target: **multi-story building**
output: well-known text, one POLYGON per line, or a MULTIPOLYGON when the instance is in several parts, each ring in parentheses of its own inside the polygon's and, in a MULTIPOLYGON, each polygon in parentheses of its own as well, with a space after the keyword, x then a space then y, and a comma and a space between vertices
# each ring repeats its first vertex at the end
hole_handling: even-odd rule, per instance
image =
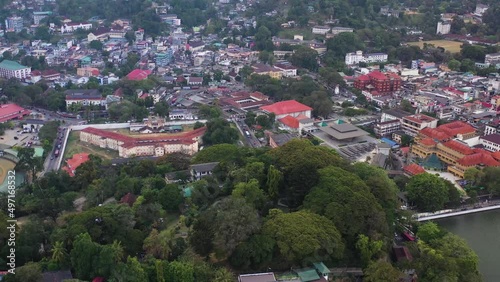
POLYGON ((491 134, 489 135, 480 137, 480 143, 484 148, 485 149, 492 152, 496 152, 500 151, 500 134, 496 133, 495 134, 491 134))
POLYGON ((436 128, 438 120, 435 118, 430 117, 426 115, 421 114, 417 114, 415 115, 407 116, 402 119, 401 129, 405 132, 405 134, 415 137, 419 131, 427 127, 430 128, 436 128))
POLYGON ((68 107, 73 104, 80 104, 83 106, 95 105, 100 106, 105 106, 106 100, 97 89, 74 89, 65 91, 66 99, 66 106, 68 107))
MULTIPOLYGON (((458 177, 463 178, 465 171, 469 168, 474 167, 481 168, 487 166, 499 166, 500 153, 496 152, 492 152, 482 149, 470 148, 466 142, 460 140, 466 140, 476 136, 476 130, 469 124, 460 121, 457 121, 442 125, 436 128, 425 128, 418 133, 411 148, 411 152, 421 158, 426 158, 434 154, 443 162, 446 164, 448 171, 458 177)), ((492 144, 485 142, 491 138, 481 137, 480 141, 484 139, 485 149, 492 144)))
POLYGON ((312 118, 311 117, 312 108, 298 102, 294 100, 286 100, 288 101, 283 101, 275 103, 271 105, 263 106, 259 109, 267 113, 274 113, 276 119, 280 119, 289 116, 296 117, 304 115, 308 118, 312 118))
POLYGON ((494 65, 500 64, 500 53, 491 53, 493 54, 489 54, 485 55, 485 64, 494 65))
POLYGON ((436 34, 440 34, 442 35, 449 34, 451 29, 451 22, 447 21, 439 21, 437 24, 436 34))
POLYGON ((198 147, 201 137, 207 128, 203 127, 183 134, 156 136, 133 137, 110 131, 103 130, 91 127, 88 127, 80 131, 80 141, 104 148, 118 151, 120 157, 128 158, 138 156, 161 156, 176 152, 181 152, 189 155, 193 155, 198 151, 198 147))
POLYGON ((375 125, 374 130, 375 134, 380 137, 386 136, 390 136, 395 132, 399 131, 401 128, 401 124, 400 120, 390 120, 383 122, 379 122, 375 125))
POLYGON ((494 121, 496 122, 491 122, 485 126, 484 133, 485 136, 488 135, 500 133, 500 121, 494 121))
POLYGON ((8 17, 5 21, 5 27, 6 31, 19 32, 20 32, 23 30, 24 26, 24 22, 22 17, 14 16, 16 17, 8 17))
POLYGON ((6 78, 8 79, 10 78, 25 79, 30 75, 31 71, 31 67, 24 66, 14 61, 7 60, 3 60, 0 64, 0 77, 6 78))
POLYGON ((387 62, 388 58, 388 55, 384 53, 373 53, 365 54, 364 55, 362 51, 355 51, 357 52, 347 53, 345 57, 345 61, 346 65, 355 65, 361 63, 359 62, 372 63, 378 63, 387 62))
POLYGON ((389 72, 387 73, 383 73, 379 71, 373 71, 366 75, 362 75, 356 78, 354 82, 354 87, 361 90, 364 90, 371 93, 375 92, 378 94, 389 94, 400 90, 401 84, 401 78, 397 74, 389 72))
POLYGON ((35 26, 40 24, 40 21, 49 16, 52 15, 52 11, 42 11, 40 12, 33 12, 33 18, 35 26))
POLYGON ((62 26, 61 27, 61 33, 71 33, 77 30, 78 29, 88 30, 92 29, 92 25, 93 24, 84 22, 82 23, 67 23, 62 26))
POLYGON ((252 66, 252 67, 254 71, 253 74, 263 75, 267 75, 275 79, 281 79, 283 76, 283 74, 281 70, 275 67, 259 63, 252 66))

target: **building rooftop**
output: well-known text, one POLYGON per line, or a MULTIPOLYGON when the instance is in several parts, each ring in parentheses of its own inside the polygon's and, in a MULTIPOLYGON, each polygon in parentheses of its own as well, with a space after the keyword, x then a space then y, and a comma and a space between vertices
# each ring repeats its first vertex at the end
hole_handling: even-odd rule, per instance
POLYGON ((16 104, 3 104, 5 105, 0 105, 0 122, 3 122, 8 121, 12 119, 20 118, 25 115, 27 115, 31 112, 21 107, 16 104))
POLYGON ((403 110, 399 109, 390 109, 388 110, 384 110, 383 113, 399 118, 401 118, 412 115, 410 112, 407 112, 403 110))
POLYGON ((238 278, 239 282, 275 282, 276 280, 274 273, 270 272, 272 273, 264 273, 248 274, 240 275, 238 278))
POLYGON ((280 122, 291 128, 299 129, 299 120, 296 118, 289 115, 288 115, 283 118, 279 119, 280 122))
POLYGON ((126 76, 127 79, 132 80, 136 80, 136 81, 145 79, 152 73, 151 70, 146 70, 136 69, 132 71, 126 76))
POLYGON ((480 138, 482 139, 496 144, 500 144, 500 134, 491 134, 489 135, 487 135, 480 138))
POLYGON ((261 109, 267 112, 273 113, 277 115, 290 114, 307 111, 311 111, 313 109, 310 107, 305 105, 298 102, 294 100, 286 100, 288 101, 283 101, 275 103, 271 105, 266 106, 262 106, 261 109))
POLYGON ((457 161, 460 165, 466 166, 466 167, 479 165, 488 166, 500 166, 500 164, 491 154, 481 153, 476 153, 474 154, 465 156, 457 161))
POLYGON ((403 168, 403 171, 409 174, 410 175, 414 176, 415 175, 421 174, 426 172, 424 168, 423 168, 417 164, 413 163, 413 164, 408 165, 403 168))
POLYGON ((30 67, 24 66, 14 61, 8 60, 2 60, 4 61, 0 62, 0 68, 2 69, 6 69, 12 71, 20 70, 25 69, 30 67))
POLYGON ((198 172, 209 172, 213 170, 219 163, 220 162, 209 162, 211 163, 206 163, 191 165, 190 168, 195 171, 198 172))
POLYGON ((451 140, 443 143, 441 143, 445 146, 455 151, 465 155, 470 155, 474 153, 473 149, 470 148, 470 147, 455 140, 451 140))
POLYGON ((350 139, 354 138, 368 135, 368 132, 364 131, 353 125, 348 123, 336 124, 338 123, 332 123, 325 127, 320 127, 320 131, 321 130, 334 138, 338 140, 350 139))

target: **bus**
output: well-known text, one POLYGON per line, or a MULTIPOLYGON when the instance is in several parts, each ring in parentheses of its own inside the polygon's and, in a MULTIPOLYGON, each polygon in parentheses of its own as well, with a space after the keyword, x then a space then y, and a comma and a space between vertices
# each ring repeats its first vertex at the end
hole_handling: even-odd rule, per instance
POLYGON ((54 156, 57 157, 58 157, 59 153, 59 150, 57 150, 54 152, 54 156))

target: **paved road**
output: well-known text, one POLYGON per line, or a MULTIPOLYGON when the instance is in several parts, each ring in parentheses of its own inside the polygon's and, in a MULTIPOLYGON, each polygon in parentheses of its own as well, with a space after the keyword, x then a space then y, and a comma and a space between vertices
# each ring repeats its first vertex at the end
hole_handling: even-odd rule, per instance
POLYGON ((254 148, 262 147, 262 145, 260 141, 256 138, 254 134, 248 127, 244 122, 243 120, 235 120, 233 119, 238 129, 244 138, 247 145, 254 148), (249 136, 245 135, 247 131, 251 135, 249 136))

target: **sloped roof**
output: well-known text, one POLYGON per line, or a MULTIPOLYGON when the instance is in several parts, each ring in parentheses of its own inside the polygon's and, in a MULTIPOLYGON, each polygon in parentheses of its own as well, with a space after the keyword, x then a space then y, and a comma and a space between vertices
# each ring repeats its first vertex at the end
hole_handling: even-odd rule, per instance
POLYGON ((127 204, 132 207, 135 202, 137 198, 134 194, 128 193, 122 197, 120 201, 120 203, 121 203, 127 204))
POLYGON ((136 80, 136 81, 145 79, 151 74, 151 70, 147 70, 135 69, 126 76, 128 80, 136 80))
POLYGON ((295 128, 295 129, 299 128, 299 120, 289 115, 288 115, 283 118, 279 119, 280 122, 287 126, 291 128, 295 128))
POLYGON ((462 134, 473 133, 476 131, 475 128, 468 124, 464 122, 460 121, 455 121, 450 123, 442 125, 438 127, 438 130, 442 131, 451 136, 455 136, 459 134, 462 134))
POLYGON ((460 165, 467 166, 467 167, 472 166, 478 165, 491 166, 500 166, 500 164, 491 154, 481 153, 476 153, 474 154, 465 156, 457 161, 460 165))
POLYGON ((306 111, 308 111, 312 110, 312 108, 303 104, 300 103, 294 100, 286 100, 288 101, 283 101, 272 104, 273 105, 262 106, 261 109, 265 111, 275 113, 276 115, 289 114, 306 111))
POLYGON ((419 143, 427 146, 435 146, 437 143, 431 138, 425 138, 421 140, 420 139, 419 143))
POLYGON ((474 153, 474 152, 471 148, 466 145, 454 140, 452 140, 442 143, 445 146, 453 150, 463 154, 466 155, 470 155, 474 153))
POLYGON ((425 169, 418 165, 414 163, 413 163, 409 165, 408 165, 403 168, 403 171, 411 175, 416 175, 420 174, 425 173, 425 169))
POLYGON ((451 138, 449 135, 437 129, 427 127, 423 129, 418 132, 430 138, 435 139, 439 141, 442 141, 451 138))

